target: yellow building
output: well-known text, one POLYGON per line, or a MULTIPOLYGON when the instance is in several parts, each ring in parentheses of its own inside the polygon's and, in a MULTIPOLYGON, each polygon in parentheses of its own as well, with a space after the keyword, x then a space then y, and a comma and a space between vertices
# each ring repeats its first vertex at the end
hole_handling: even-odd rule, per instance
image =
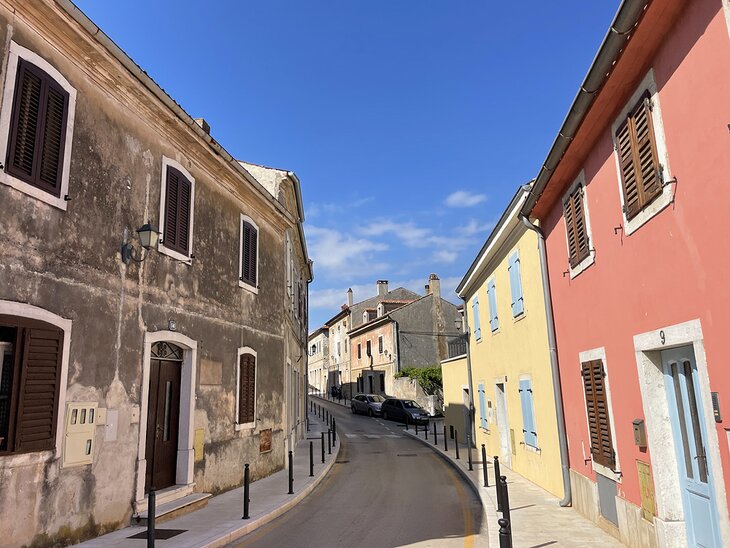
POLYGON ((484 443, 489 456, 499 455, 501 463, 559 497, 564 495, 558 423, 551 359, 538 233, 528 228, 520 219, 520 209, 526 197, 526 188, 521 186, 457 288, 457 292, 463 300, 469 333, 468 359, 454 359, 443 362, 445 405, 447 410, 446 421, 463 433, 465 424, 457 410, 464 409, 473 393, 475 442, 477 447, 484 443), (471 368, 471 380, 467 381, 469 364, 471 368))

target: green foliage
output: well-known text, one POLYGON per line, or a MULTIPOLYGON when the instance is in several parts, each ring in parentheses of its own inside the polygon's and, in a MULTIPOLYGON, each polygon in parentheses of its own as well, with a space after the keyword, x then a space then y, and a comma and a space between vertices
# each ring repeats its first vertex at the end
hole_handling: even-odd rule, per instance
POLYGON ((442 389, 443 385, 442 376, 442 372, 440 367, 417 368, 411 367, 407 367, 396 373, 395 378, 406 377, 417 380, 419 384, 427 394, 434 394, 437 389, 442 389))

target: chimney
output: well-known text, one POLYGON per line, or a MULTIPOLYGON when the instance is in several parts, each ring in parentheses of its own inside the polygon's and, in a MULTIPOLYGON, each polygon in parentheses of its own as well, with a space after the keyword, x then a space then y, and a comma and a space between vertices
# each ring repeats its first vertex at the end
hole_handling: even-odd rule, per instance
POLYGON ((376 284, 377 290, 377 296, 381 298, 385 296, 388 292, 388 281, 386 280, 378 280, 376 284))
POLYGON ((433 294, 435 298, 441 298, 440 287, 440 280, 437 275, 432 273, 429 278, 429 290, 428 294, 433 294))
POLYGON ((349 288, 347 292, 347 305, 348 307, 352 307, 353 305, 353 292, 351 288, 349 288))
POLYGON ((195 122, 201 127, 206 134, 210 135, 210 127, 209 125, 204 118, 194 118, 195 122))

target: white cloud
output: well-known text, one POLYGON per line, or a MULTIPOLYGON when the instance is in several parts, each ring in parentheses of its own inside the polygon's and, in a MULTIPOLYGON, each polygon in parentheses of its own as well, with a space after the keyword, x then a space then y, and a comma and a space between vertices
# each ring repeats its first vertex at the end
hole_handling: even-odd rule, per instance
POLYGON ((457 190, 448 196, 445 201, 445 204, 450 207, 472 207, 487 200, 487 195, 474 193, 462 190, 457 190))
POLYGON ((377 272, 387 268, 387 264, 375 260, 375 255, 388 249, 388 245, 365 238, 358 238, 348 234, 344 234, 337 230, 310 225, 305 227, 306 236, 311 256, 315 264, 315 272, 321 269, 328 273, 335 272, 340 275, 355 273, 366 275, 370 272, 377 272))
POLYGON ((457 259, 458 253, 453 251, 447 250, 439 250, 433 253, 432 260, 435 262, 440 263, 444 263, 448 264, 452 263, 457 259))
POLYGON ((488 232, 493 229, 496 224, 495 222, 491 221, 484 223, 480 223, 475 219, 471 218, 467 224, 462 226, 457 229, 457 231, 465 236, 473 236, 478 234, 482 234, 488 232))

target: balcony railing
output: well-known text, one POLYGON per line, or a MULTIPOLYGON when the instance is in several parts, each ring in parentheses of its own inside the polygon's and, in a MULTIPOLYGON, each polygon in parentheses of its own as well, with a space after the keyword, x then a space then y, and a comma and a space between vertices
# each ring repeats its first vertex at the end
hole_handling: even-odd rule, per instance
POLYGON ((467 350, 467 342, 465 338, 461 337, 460 338, 453 340, 448 343, 448 354, 449 358, 453 358, 459 356, 465 355, 467 350))

